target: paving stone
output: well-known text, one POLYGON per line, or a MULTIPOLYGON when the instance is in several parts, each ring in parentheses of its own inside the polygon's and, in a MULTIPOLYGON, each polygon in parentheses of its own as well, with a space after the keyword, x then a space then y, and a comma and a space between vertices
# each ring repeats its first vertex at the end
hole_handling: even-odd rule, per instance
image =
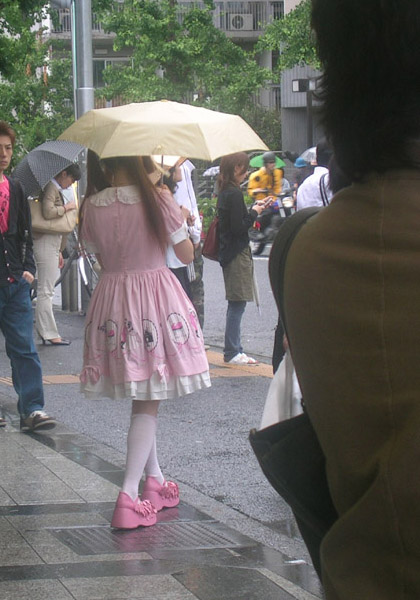
POLYGON ((68 590, 59 581, 37 580, 32 581, 0 582, 0 598, 3 600, 74 600, 74 598, 68 590))
MULTIPOLYGON (((76 600, 180 600, 194 600, 196 597, 174 578, 169 575, 157 575, 153 576, 143 576, 103 578, 82 579, 66 579, 64 583, 66 587, 72 594, 76 600)), ((215 596, 212 600, 216 600, 215 596)))

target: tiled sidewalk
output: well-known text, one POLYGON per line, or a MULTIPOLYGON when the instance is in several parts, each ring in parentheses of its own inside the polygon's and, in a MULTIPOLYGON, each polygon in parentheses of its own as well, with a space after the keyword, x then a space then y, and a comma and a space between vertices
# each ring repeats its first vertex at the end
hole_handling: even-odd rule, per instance
POLYGON ((314 600, 322 597, 318 580, 311 568, 249 538, 226 524, 226 511, 223 520, 216 517, 221 512, 217 502, 211 500, 204 511, 198 502, 190 502, 196 496, 194 490, 181 487, 181 494, 189 503, 182 502, 179 507, 160 512, 157 526, 129 531, 114 531, 109 525, 115 499, 122 479, 121 456, 113 458, 112 450, 61 426, 44 434, 20 434, 16 415, 6 414, 8 426, 0 431, 0 599, 5 600, 75 600, 194 600, 314 600))

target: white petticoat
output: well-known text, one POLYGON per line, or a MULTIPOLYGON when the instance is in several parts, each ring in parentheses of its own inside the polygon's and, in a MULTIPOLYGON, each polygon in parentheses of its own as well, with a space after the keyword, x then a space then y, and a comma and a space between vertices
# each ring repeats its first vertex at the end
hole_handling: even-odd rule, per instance
POLYGON ((194 392, 200 389, 211 387, 210 375, 208 371, 199 374, 188 376, 182 376, 161 378, 158 372, 153 373, 150 379, 135 382, 135 381, 115 385, 109 378, 103 376, 95 383, 90 382, 84 383, 81 387, 82 393, 88 398, 101 398, 105 397, 113 399, 127 399, 148 401, 149 400, 158 400, 175 399, 194 392))

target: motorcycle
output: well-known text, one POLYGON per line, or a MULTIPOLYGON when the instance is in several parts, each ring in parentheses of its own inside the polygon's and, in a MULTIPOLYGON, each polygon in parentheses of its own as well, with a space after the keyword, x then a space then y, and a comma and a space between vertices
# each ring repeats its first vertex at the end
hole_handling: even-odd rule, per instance
POLYGON ((288 217, 295 212, 292 190, 289 189, 276 196, 276 200, 258 216, 253 226, 249 231, 249 236, 251 244, 252 254, 255 256, 261 255, 267 243, 272 243, 277 233, 281 226, 288 217))

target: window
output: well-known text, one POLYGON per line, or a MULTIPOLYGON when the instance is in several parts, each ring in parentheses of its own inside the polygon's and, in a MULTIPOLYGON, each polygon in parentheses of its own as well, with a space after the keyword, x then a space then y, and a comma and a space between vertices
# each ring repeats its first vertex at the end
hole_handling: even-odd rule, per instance
POLYGON ((104 69, 109 66, 122 65, 129 65, 132 59, 128 58, 124 59, 121 58, 112 60, 108 59, 93 59, 93 84, 94 88, 104 87, 105 85, 103 74, 104 69))
POLYGON ((271 3, 272 11, 272 16, 274 20, 282 19, 284 16, 284 1, 277 1, 271 3))

